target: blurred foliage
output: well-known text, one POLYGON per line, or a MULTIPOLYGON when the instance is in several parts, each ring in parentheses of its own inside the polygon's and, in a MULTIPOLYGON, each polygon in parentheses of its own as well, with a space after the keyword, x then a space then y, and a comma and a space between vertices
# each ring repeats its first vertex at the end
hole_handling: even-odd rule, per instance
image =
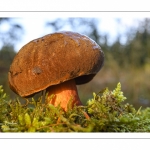
POLYGON ((4 86, 3 87, 8 94, 9 92, 10 97, 15 97, 16 95, 10 89, 8 83, 8 76, 7 76, 9 69, 11 62, 12 64, 13 59, 16 54, 15 50, 14 49, 14 45, 21 40, 21 39, 23 32, 23 27, 14 21, 13 18, 0 18, 0 48, 1 46, 0 53, 0 84, 4 86))
MULTIPOLYGON (((64 30, 68 28, 72 31, 78 32, 86 35, 90 37, 98 43, 101 47, 105 54, 105 62, 103 67, 99 73, 95 77, 92 81, 86 84, 78 86, 79 95, 85 105, 87 100, 91 97, 91 93, 95 91, 98 92, 98 90, 107 87, 113 89, 118 82, 121 82, 123 91, 128 98, 127 100, 129 103, 134 105, 134 107, 139 108, 139 106, 145 107, 150 106, 150 93, 149 95, 150 87, 149 79, 150 73, 150 42, 149 44, 150 36, 150 19, 146 18, 138 22, 138 27, 131 26, 131 28, 127 28, 125 35, 118 34, 118 38, 111 44, 108 43, 109 37, 109 33, 102 33, 99 24, 98 18, 91 18, 57 18, 53 20, 46 23, 46 27, 49 28, 50 32, 55 32, 59 31, 64 30), (122 36, 126 37, 127 41, 123 45, 121 42, 122 36)), ((13 21, 13 18, 0 18, 0 44, 2 45, 0 51, 0 84, 3 85, 4 90, 7 92, 12 99, 16 96, 10 89, 8 85, 7 76, 8 70, 9 72, 9 67, 16 53, 14 50, 14 46, 19 40, 23 35, 23 30, 22 26, 13 21)))
POLYGON ((68 105, 68 111, 66 112, 58 106, 59 107, 55 107, 51 104, 47 104, 46 102, 42 103, 42 98, 35 100, 33 99, 26 104, 27 105, 22 105, 19 100, 19 99, 7 101, 5 99, 6 95, 3 90, 1 85, 0 88, 0 106, 2 110, 0 113, 0 131, 3 132, 150 132, 150 108, 143 109, 139 108, 137 111, 131 104, 125 103, 126 98, 121 90, 121 85, 122 84, 118 83, 116 88, 112 92, 107 88, 97 94, 93 92, 93 98, 89 100, 85 106, 75 106, 72 110, 68 105))
POLYGON ((0 51, 0 84, 2 84, 3 85, 6 92, 9 93, 10 96, 13 96, 13 94, 10 89, 8 83, 8 77, 7 75, 9 70, 10 64, 11 64, 13 59, 16 54, 16 53, 13 48, 13 47, 9 45, 6 45, 2 47, 0 51))
POLYGON ((10 44, 8 45, 12 45, 16 44, 19 40, 20 42, 21 37, 24 32, 22 31, 24 31, 22 26, 19 24, 15 22, 13 18, 0 18, 0 43, 2 46, 5 45, 10 44))

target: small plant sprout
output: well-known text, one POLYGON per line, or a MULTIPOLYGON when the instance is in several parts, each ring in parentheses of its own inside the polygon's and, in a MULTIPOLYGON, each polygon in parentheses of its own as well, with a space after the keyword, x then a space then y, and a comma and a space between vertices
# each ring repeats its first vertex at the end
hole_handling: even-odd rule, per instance
POLYGON ((125 99, 126 101, 126 97, 124 96, 122 91, 121 90, 121 84, 120 81, 117 85, 116 89, 112 91, 112 94, 116 99, 119 103, 124 101, 125 99))

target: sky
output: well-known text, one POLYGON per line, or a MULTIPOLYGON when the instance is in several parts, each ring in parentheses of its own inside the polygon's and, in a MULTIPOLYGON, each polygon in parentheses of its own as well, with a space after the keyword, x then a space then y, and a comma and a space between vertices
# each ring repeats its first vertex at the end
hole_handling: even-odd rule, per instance
MULTIPOLYGON (((40 37, 53 32, 51 29, 45 26, 46 22, 53 20, 54 20, 57 18, 67 18, 67 16, 54 16, 50 15, 50 17, 41 16, 35 15, 37 16, 28 15, 30 16, 16 17, 12 17, 16 23, 18 23, 23 26, 24 30, 24 35, 23 35, 21 40, 15 45, 15 50, 18 52, 21 48, 23 46, 32 40, 40 37)), ((97 15, 96 13, 96 17, 95 17, 88 15, 91 18, 96 18, 99 20, 98 27, 100 28, 101 34, 105 34, 106 32, 109 36, 108 43, 111 44, 116 40, 118 34, 123 35, 121 34, 125 35, 124 34, 128 28, 132 27, 130 26, 137 27, 138 25, 138 21, 143 19, 145 17, 138 16, 138 17, 134 15, 129 15, 125 14, 121 16, 117 14, 118 15, 97 15)), ((126 37, 124 36, 122 36, 121 42, 123 45, 126 41, 126 37)), ((69 30, 71 29, 66 26, 65 25, 64 30, 69 30)), ((81 18, 82 16, 84 18, 88 16, 81 15, 81 18)), ((0 46, 1 48, 1 44, 0 46)))
MULTIPOLYGON (((45 23, 51 20, 53 20, 58 17, 51 18, 53 17, 33 17, 35 18, 29 17, 22 17, 18 18, 15 18, 15 21, 23 26, 24 30, 24 35, 22 38, 22 40, 15 45, 15 50, 18 51, 22 46, 26 44, 32 40, 53 32, 49 28, 45 26, 45 23)), ((132 26, 137 26, 137 20, 139 20, 142 18, 128 17, 119 18, 115 17, 106 17, 108 18, 103 17, 99 17, 99 23, 98 25, 101 30, 102 35, 103 34, 108 33, 109 35, 109 41, 110 45, 115 39, 119 32, 119 34, 124 34, 127 28, 131 27, 132 26), (120 24, 116 23, 119 22, 120 22, 120 24)), ((123 44, 126 40, 126 38, 122 38, 121 41, 123 44)), ((67 27, 64 27, 64 30, 71 30, 67 27)))

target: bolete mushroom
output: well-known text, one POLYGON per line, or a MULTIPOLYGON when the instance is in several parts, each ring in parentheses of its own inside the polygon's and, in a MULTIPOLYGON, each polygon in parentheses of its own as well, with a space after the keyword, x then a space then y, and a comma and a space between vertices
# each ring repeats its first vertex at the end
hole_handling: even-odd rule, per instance
POLYGON ((15 57, 12 63, 8 74, 9 84, 11 89, 22 97, 28 97, 36 93, 46 89, 49 98, 53 93, 54 95, 49 102, 55 106, 60 105, 66 111, 69 100, 72 99, 71 106, 77 105, 81 105, 81 102, 79 98, 76 86, 77 85, 86 83, 92 80, 93 78, 103 65, 104 59, 104 54, 99 45, 87 36, 77 33, 68 31, 64 32, 58 32, 44 36, 40 38, 33 40, 21 48, 15 57))

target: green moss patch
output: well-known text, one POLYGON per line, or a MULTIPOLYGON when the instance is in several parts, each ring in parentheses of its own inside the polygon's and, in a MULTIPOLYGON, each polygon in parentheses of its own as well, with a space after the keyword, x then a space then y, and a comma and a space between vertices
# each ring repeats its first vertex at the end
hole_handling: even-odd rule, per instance
POLYGON ((87 101, 87 104, 84 106, 76 106, 72 109, 68 104, 68 111, 66 112, 58 106, 57 108, 52 105, 42 101, 42 97, 40 97, 36 100, 32 98, 31 102, 26 99, 28 103, 26 105, 22 105, 18 98, 15 100, 6 101, 7 94, 3 90, 1 85, 0 88, 0 132, 150 132, 150 108, 142 109, 141 110, 141 106, 137 111, 131 104, 125 103, 126 98, 121 90, 121 85, 122 84, 118 83, 116 88, 112 92, 107 88, 97 94, 93 92, 93 98, 87 101))

